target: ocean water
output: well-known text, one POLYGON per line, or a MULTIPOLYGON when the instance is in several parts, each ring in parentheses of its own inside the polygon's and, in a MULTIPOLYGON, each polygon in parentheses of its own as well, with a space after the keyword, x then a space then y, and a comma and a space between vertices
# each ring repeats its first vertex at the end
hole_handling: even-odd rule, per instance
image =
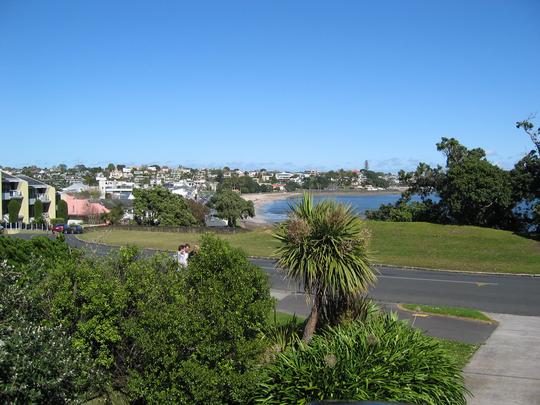
MULTIPOLYGON (((373 195, 340 195, 320 196, 314 195, 314 204, 324 199, 333 200, 351 206, 355 212, 364 217, 365 211, 378 209, 381 204, 393 204, 399 199, 401 194, 397 193, 395 194, 373 195)), ((263 216, 266 221, 271 222, 280 222, 286 220, 291 204, 296 204, 301 200, 301 196, 295 198, 286 198, 269 202, 263 206, 259 214, 263 216)))

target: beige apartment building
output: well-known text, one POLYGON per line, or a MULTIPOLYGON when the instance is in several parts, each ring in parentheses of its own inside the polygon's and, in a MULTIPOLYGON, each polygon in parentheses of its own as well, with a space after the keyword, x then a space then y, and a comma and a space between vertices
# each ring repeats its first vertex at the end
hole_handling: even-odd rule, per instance
POLYGON ((19 213, 19 221, 28 224, 34 220, 34 209, 36 201, 40 200, 43 205, 43 216, 48 221, 56 216, 56 189, 44 183, 24 175, 13 175, 7 172, 0 170, 0 209, 1 215, 0 222, 6 222, 9 220, 8 207, 9 202, 13 199, 18 199, 21 203, 21 207, 19 213))

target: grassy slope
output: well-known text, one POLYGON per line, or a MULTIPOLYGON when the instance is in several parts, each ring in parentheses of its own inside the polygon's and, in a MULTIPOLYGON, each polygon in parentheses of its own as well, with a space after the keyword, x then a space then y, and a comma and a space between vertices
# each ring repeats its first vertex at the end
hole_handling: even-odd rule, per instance
MULTIPOLYGON (((518 236, 510 232, 478 227, 441 225, 425 223, 395 223, 370 221, 365 224, 372 232, 371 250, 374 262, 380 263, 407 266, 486 272, 527 273, 540 273, 540 242, 518 236)), ((196 243, 199 235, 174 233, 105 230, 93 232, 83 235, 84 240, 99 241, 118 245, 133 244, 140 246, 169 250, 175 250, 181 242, 196 243)), ((272 238, 270 229, 260 229, 252 232, 221 236, 235 246, 242 247, 250 256, 271 256, 277 244, 272 238)))

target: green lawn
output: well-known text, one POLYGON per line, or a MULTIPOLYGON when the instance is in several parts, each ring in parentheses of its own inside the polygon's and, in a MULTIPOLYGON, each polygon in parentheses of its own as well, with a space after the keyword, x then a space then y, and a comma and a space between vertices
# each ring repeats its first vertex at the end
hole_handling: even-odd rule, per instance
MULTIPOLYGON (((372 236, 370 247, 373 261, 377 263, 406 266, 415 266, 428 268, 485 272, 518 273, 540 274, 540 242, 516 235, 511 232, 479 227, 442 225, 423 223, 397 223, 373 221, 365 221, 366 226, 371 230, 372 236)), ((200 235, 189 233, 174 233, 112 230, 105 229, 82 235, 82 239, 118 245, 133 244, 139 246, 175 251, 181 242, 196 243, 200 235)), ((250 232, 220 235, 233 245, 241 247, 251 256, 271 256, 277 246, 277 242, 272 238, 272 230, 263 228, 250 232)))
POLYGON ((450 355, 459 366, 463 369, 467 364, 472 356, 476 351, 480 345, 468 344, 449 340, 441 339, 437 339, 445 349, 447 349, 450 355))
POLYGON ((436 306, 416 304, 401 304, 401 306, 407 310, 411 311, 427 313, 439 315, 443 315, 478 320, 488 322, 493 322, 493 320, 483 313, 477 310, 468 308, 454 307, 436 306))

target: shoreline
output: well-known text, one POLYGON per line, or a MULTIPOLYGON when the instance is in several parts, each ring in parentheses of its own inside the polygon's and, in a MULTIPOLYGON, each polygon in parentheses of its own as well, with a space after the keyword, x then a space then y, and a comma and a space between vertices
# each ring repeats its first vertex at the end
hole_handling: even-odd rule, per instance
MULTIPOLYGON (((255 213, 255 217, 246 219, 242 221, 247 228, 258 227, 272 225, 274 222, 269 221, 264 217, 263 212, 264 207, 270 203, 277 200, 284 200, 302 196, 305 193, 296 191, 294 192, 284 192, 258 193, 242 194, 241 197, 248 201, 252 201, 254 203, 255 213)), ((341 196, 345 195, 358 196, 391 195, 401 194, 404 190, 375 190, 371 191, 357 190, 351 191, 311 191, 312 196, 341 196)))

